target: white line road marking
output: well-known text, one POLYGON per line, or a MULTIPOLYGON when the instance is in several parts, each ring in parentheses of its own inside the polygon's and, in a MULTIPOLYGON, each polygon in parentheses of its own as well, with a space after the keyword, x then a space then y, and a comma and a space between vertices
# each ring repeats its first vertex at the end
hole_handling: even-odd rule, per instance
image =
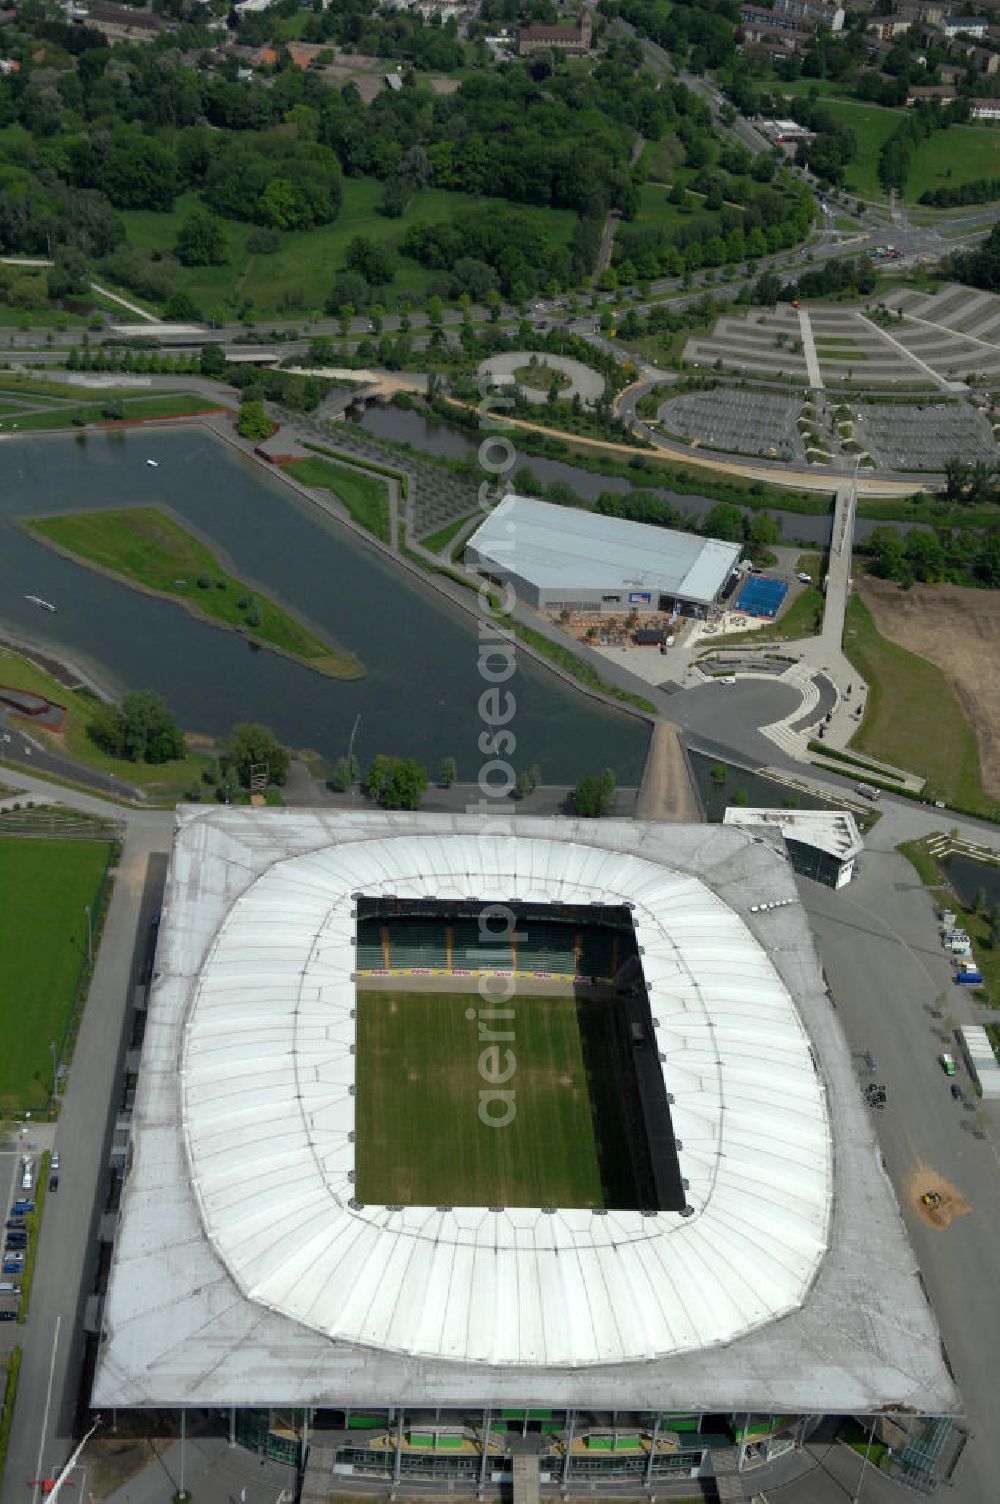
POLYGON ((61 1322, 61 1316, 57 1316, 54 1333, 47 1390, 35 1472, 36 1480, 33 1487, 32 1504, 37 1504, 39 1491, 39 1480, 42 1475, 42 1464, 48 1424, 53 1383, 55 1362, 61 1322))

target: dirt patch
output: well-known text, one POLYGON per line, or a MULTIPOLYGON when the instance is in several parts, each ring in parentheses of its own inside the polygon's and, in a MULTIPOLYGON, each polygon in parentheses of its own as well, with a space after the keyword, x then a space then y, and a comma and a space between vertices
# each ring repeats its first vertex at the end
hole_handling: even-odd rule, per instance
POLYGON ((1000 592, 948 585, 915 585, 908 592, 891 582, 868 578, 859 583, 859 592, 881 635, 939 667, 947 677, 975 733, 979 754, 983 788, 993 797, 1000 797, 1000 676, 987 668, 993 662, 1000 637, 1000 592))
POLYGON ((939 1230, 946 1228, 955 1217, 963 1215, 970 1211, 970 1206, 951 1183, 931 1169, 921 1167, 909 1176, 906 1185, 906 1194, 909 1202, 927 1224, 939 1230), (924 1195, 934 1193, 941 1198, 937 1205, 929 1206, 923 1203, 921 1199, 924 1195))

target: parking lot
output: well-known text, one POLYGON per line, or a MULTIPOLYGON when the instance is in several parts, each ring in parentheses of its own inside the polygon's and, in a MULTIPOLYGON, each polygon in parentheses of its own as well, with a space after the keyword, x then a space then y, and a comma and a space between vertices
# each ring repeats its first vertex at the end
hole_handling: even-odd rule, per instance
POLYGON ((739 453, 776 457, 787 460, 803 458, 803 450, 796 423, 802 404, 798 398, 724 388, 692 393, 670 399, 661 405, 658 416, 668 432, 692 440, 701 446, 739 453))
POLYGON ((997 460, 998 452, 990 424, 984 415, 965 404, 874 405, 861 403, 856 410, 855 437, 879 465, 892 468, 941 470, 946 460, 955 454, 967 459, 980 458, 997 460))

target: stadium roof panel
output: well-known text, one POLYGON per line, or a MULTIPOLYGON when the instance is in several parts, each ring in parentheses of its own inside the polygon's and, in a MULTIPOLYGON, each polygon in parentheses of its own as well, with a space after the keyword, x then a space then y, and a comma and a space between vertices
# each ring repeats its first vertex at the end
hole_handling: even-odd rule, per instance
POLYGON ((698 535, 566 507, 512 494, 501 501, 467 542, 466 548, 502 573, 512 573, 541 589, 648 590, 707 605, 714 601, 740 557, 740 545, 698 535))
POLYGON ((474 817, 318 811, 187 810, 179 810, 136 1104, 131 1170, 125 1185, 93 1401, 100 1405, 528 1402, 739 1409, 869 1409, 884 1403, 942 1412, 956 1405, 931 1318, 853 1079, 786 862, 765 843, 734 829, 518 818, 514 838, 482 839, 474 817), (471 887, 489 896, 631 899, 694 1216, 516 1210, 351 1207, 353 892, 465 896, 471 887))

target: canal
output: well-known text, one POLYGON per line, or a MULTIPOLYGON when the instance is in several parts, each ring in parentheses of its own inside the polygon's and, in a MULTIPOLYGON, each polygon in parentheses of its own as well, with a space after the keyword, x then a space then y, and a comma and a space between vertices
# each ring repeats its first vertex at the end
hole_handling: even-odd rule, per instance
MULTIPOLYGON (((363 764, 379 752, 417 757, 434 774, 444 756, 455 756, 462 780, 474 780, 485 759, 476 742, 484 729, 477 706, 486 684, 477 672, 478 631, 472 618, 347 530, 330 521, 260 466, 193 427, 79 435, 25 436, 0 443, 0 630, 78 664, 115 692, 144 687, 161 694, 187 729, 222 737, 240 720, 262 720, 291 748, 316 750, 331 760, 345 752, 356 715, 363 717, 355 749, 363 764), (333 680, 189 616, 180 607, 130 588, 60 556, 14 526, 17 517, 132 505, 160 505, 197 531, 228 559, 232 570, 362 660, 367 676, 351 682, 333 680), (25 601, 26 593, 40 596, 58 607, 53 615, 25 601)), ((608 766, 623 786, 638 783, 649 736, 644 723, 588 699, 522 655, 508 687, 516 697, 514 766, 519 770, 538 764, 547 783, 567 783, 608 766)))
MULTIPOLYGON (((474 458, 479 442, 460 428, 418 412, 394 407, 384 408, 371 407, 353 421, 374 436, 411 444, 414 448, 446 459, 474 458)), ((624 493, 636 488, 653 491, 700 523, 719 504, 717 499, 697 494, 677 493, 654 485, 639 473, 634 483, 621 476, 596 474, 565 462, 525 453, 522 463, 545 485, 563 481, 585 500, 595 502, 602 492, 624 493)), ((809 547, 824 547, 829 543, 833 516, 832 481, 830 511, 825 515, 811 515, 768 507, 768 511, 781 526, 782 542, 789 544, 800 542, 809 547)), ((918 524, 882 522, 869 518, 856 518, 855 535, 860 542, 868 538, 876 527, 892 526, 905 533, 918 524)))

